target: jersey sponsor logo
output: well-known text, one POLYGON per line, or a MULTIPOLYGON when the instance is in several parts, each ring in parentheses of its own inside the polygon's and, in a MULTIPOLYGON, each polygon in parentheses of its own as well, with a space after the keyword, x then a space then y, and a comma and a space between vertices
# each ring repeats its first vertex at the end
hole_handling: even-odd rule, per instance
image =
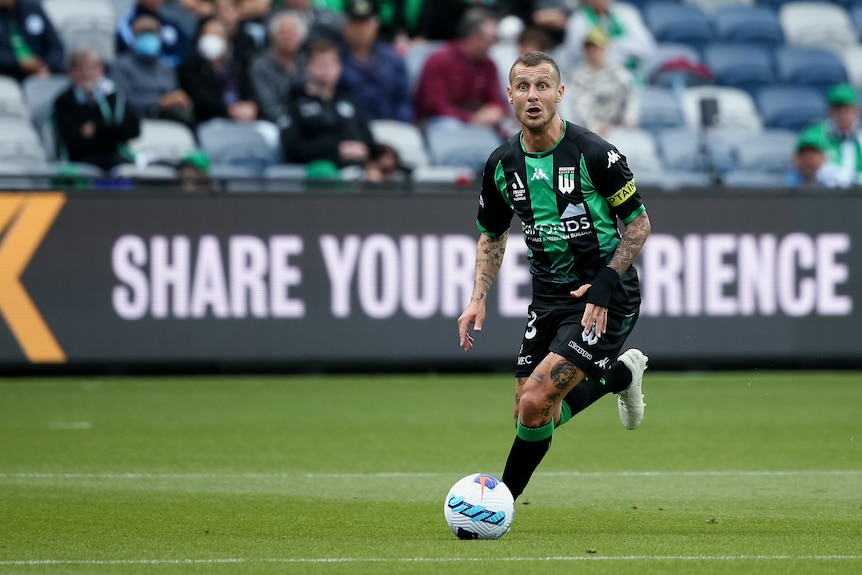
POLYGON ((516 171, 514 174, 514 181, 511 185, 512 196, 514 201, 526 201, 526 187, 523 183, 518 173, 516 171))
POLYGON ((608 198, 608 202, 612 207, 616 207, 622 204, 637 192, 636 184, 634 179, 632 179, 624 186, 614 194, 608 198))
POLYGON ((621 159, 621 155, 617 151, 612 149, 608 151, 607 158, 608 156, 608 163, 607 168, 609 168, 616 162, 621 159))
POLYGON ((575 167, 560 167, 558 170, 558 191, 564 195, 569 194, 575 190, 575 177, 576 171, 575 167))
POLYGON ((533 172, 531 179, 533 181, 540 180, 549 181, 549 178, 542 168, 536 168, 533 172))

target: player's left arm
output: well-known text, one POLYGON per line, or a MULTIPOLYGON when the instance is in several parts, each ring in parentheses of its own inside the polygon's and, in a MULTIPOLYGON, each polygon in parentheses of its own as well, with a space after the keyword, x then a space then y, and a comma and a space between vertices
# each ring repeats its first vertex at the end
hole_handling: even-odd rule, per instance
POLYGON ((650 220, 642 203, 633 177, 624 157, 615 148, 611 147, 606 151, 607 157, 599 155, 598 161, 592 164, 595 181, 599 190, 617 190, 606 196, 613 217, 622 220, 625 225, 621 238, 609 262, 592 281, 571 292, 574 297, 586 296, 587 302, 581 324, 586 332, 594 328, 596 335, 601 338, 607 327, 607 314, 611 297, 622 275, 631 267, 650 233, 650 220))

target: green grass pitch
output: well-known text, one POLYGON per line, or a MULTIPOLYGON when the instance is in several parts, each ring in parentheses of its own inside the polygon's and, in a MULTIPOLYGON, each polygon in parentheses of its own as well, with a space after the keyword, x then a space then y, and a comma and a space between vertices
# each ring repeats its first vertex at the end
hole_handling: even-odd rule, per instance
POLYGON ((15 379, 0 382, 0 574, 181 574, 500 573, 731 574, 862 573, 862 375, 846 372, 675 374, 648 372, 645 384, 647 414, 639 430, 627 431, 619 424, 614 397, 606 397, 556 432, 551 450, 519 503, 511 531, 498 541, 460 541, 446 528, 441 507, 449 485, 472 471, 500 474, 514 434, 511 418, 512 378, 507 375, 444 375, 91 378, 15 379))

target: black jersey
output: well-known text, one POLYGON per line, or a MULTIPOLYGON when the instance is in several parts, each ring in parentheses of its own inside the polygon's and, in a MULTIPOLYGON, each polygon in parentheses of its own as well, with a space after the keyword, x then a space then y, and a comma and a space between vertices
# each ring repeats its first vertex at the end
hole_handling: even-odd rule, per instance
POLYGON ((585 128, 565 121, 563 136, 551 149, 538 154, 524 151, 520 132, 511 137, 491 154, 484 169, 477 224, 482 233, 497 238, 510 228, 512 217, 516 213, 522 223, 535 292, 560 293, 592 280, 610 260, 620 240, 616 219, 629 223, 644 210, 634 179, 623 155, 612 145, 585 128))

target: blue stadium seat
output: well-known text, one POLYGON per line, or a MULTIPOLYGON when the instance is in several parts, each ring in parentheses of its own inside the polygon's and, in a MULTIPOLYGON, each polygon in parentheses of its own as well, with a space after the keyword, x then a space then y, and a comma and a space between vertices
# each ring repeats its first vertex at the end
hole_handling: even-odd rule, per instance
POLYGON ((717 9, 713 16, 716 32, 716 40, 724 42, 735 42, 754 43, 775 48, 784 43, 784 36, 776 11, 766 6, 728 6, 717 9))
POLYGON ((711 44, 704 48, 703 54, 704 62, 711 70, 716 83, 723 86, 738 88, 752 94, 760 87, 776 83, 777 79, 774 67, 771 49, 755 44, 723 44, 711 44))
POLYGON ((686 125, 680 104, 674 96, 672 91, 668 88, 656 86, 646 86, 639 94, 639 101, 641 109, 639 123, 639 128, 655 133, 668 128, 682 127, 686 125))
POLYGON ((773 128, 800 131, 812 123, 825 118, 828 112, 826 97, 820 90, 807 86, 770 86, 759 89, 754 97, 766 128, 773 128))
POLYGON ((849 8, 849 12, 851 20, 858 33, 862 36, 862 3, 853 6, 849 8))
POLYGON ((669 3, 651 3, 645 7, 643 11, 644 21, 658 42, 671 42, 687 44, 700 49, 714 39, 714 32, 711 20, 701 8, 689 5, 680 5, 669 3))
POLYGON ((198 139, 203 150, 208 153, 213 163, 222 163, 248 167, 261 174, 268 167, 278 162, 280 155, 280 149, 274 148, 253 124, 246 124, 220 119, 215 119, 200 125, 197 130, 198 139))
POLYGON ((467 167, 478 173, 482 172, 488 157, 500 143, 501 139, 495 131, 489 128, 464 124, 458 125, 448 123, 430 127, 425 131, 432 164, 443 166, 456 166, 467 167))
POLYGON ((809 86, 817 89, 824 93, 832 86, 839 83, 847 82, 848 78, 846 70, 840 58, 834 52, 819 48, 791 46, 783 46, 776 49, 775 54, 775 65, 779 83, 791 85, 809 86))
POLYGON ((729 146, 719 137, 710 137, 689 128, 679 128, 664 130, 656 137, 664 166, 670 170, 707 173, 714 172, 724 173, 732 171, 735 167, 735 162, 729 146))
MULTIPOLYGON (((775 8, 779 8, 785 4, 791 2, 800 1, 798 0, 760 0, 760 3, 775 8)), ((804 0, 811 2, 832 3, 832 0, 804 0)))
POLYGON ((775 129, 768 129, 758 133, 752 133, 747 137, 739 140, 733 148, 734 155, 738 169, 746 171, 776 174, 785 174, 790 170, 798 135, 796 131, 775 129))

